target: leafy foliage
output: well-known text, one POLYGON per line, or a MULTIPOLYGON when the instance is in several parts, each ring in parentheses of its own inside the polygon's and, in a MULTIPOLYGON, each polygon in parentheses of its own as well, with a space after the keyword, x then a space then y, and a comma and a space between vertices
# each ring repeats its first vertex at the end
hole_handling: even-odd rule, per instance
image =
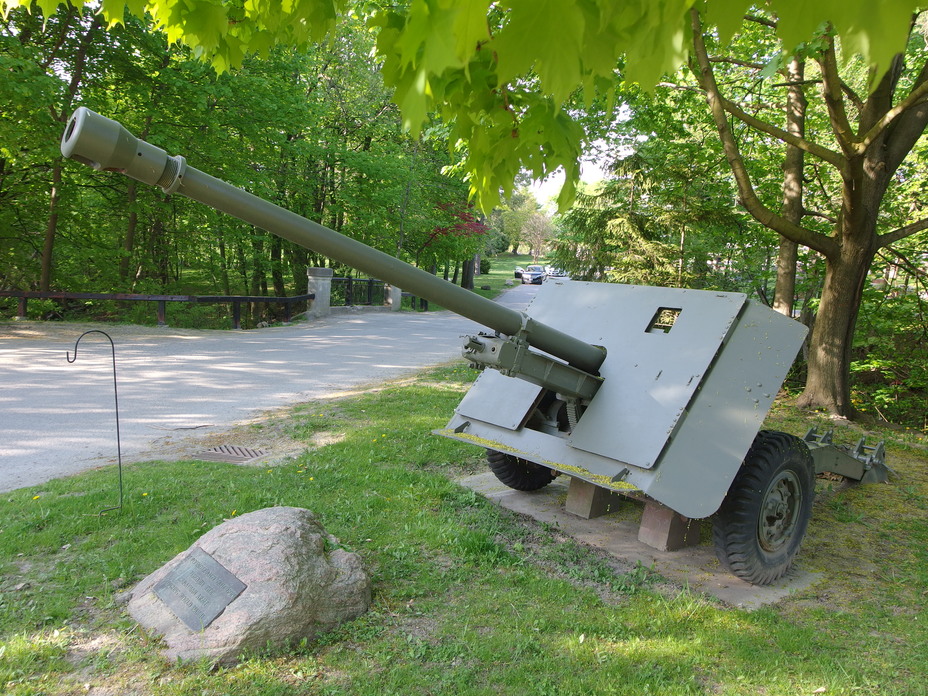
MULTIPOLYGON (((751 16, 737 36, 724 44, 701 24, 701 15, 693 14, 694 76, 705 95, 743 206, 752 217, 793 244, 805 246, 824 256, 825 266, 819 309, 809 340, 807 383, 799 404, 850 417, 854 415, 849 384, 851 346, 866 279, 876 251, 928 227, 928 220, 912 193, 921 174, 908 165, 928 122, 928 116, 919 106, 928 88, 924 67, 928 56, 921 30, 925 15, 912 17, 906 49, 893 56, 893 69, 878 76, 849 53, 856 45, 853 40, 840 41, 831 27, 824 24, 816 39, 798 48, 783 67, 784 43, 772 31, 784 21, 772 15, 751 16), (783 164, 780 173, 772 166, 778 150, 783 164), (783 68, 783 79, 769 79, 783 68)), ((780 307, 787 312, 793 308, 792 289, 784 282, 780 307)), ((788 275, 789 254, 782 257, 781 279, 788 275)))
MULTIPOLYGON (((337 17, 362 17, 379 30, 377 48, 383 59, 383 74, 402 110, 405 125, 415 134, 435 111, 454 126, 452 137, 466 142, 469 180, 485 211, 498 202, 500 189, 509 194, 517 174, 524 169, 541 178, 561 167, 568 175, 560 199, 563 208, 572 200, 584 133, 566 106, 577 92, 588 105, 599 93, 612 94, 614 69, 621 58, 626 81, 651 88, 660 78, 686 63, 689 51, 689 12, 695 0, 629 0, 618 6, 610 0, 507 0, 492 4, 487 0, 412 0, 406 4, 349 3, 345 0, 308 0, 255 2, 204 0, 105 0, 100 8, 111 27, 124 21, 124 5, 135 16, 149 15, 167 32, 169 41, 182 40, 198 54, 209 58, 220 71, 241 65, 248 54, 267 55, 274 43, 303 47, 332 34, 337 17)), ((919 0, 883 0, 877 13, 867 0, 829 0, 812 4, 799 0, 770 0, 767 10, 781 18, 777 31, 787 53, 816 34, 825 22, 831 22, 849 53, 858 53, 875 66, 874 83, 888 67, 892 56, 904 49, 910 20, 919 0)), ((715 0, 704 5, 710 23, 717 25, 723 42, 731 38, 750 3, 740 0, 715 0)), ((59 0, 37 0, 46 18, 54 15, 59 0)), ((3 12, 30 5, 26 0, 0 0, 3 12)))
MULTIPOLYGON (((855 379, 853 397, 859 409, 887 421, 907 425, 924 431, 928 426, 928 312, 928 285, 924 276, 900 277, 892 283, 880 283, 865 292, 860 324, 854 346, 854 359, 850 366, 855 379)), ((894 269, 899 268, 891 265, 886 270, 894 269)))
MULTIPOLYGON (((432 128, 415 141, 403 133, 390 93, 368 58, 374 38, 362 22, 350 22, 331 42, 309 52, 271 48, 266 59, 245 58, 239 69, 219 75, 184 48, 169 47, 164 36, 130 16, 106 33, 95 27, 92 14, 63 9, 45 21, 16 8, 0 27, 0 67, 17 78, 0 82, 0 226, 0 288, 37 289, 44 259, 49 258, 53 287, 67 290, 287 295, 305 292, 305 266, 329 263, 308 251, 181 198, 169 198, 121 177, 100 175, 60 161, 57 151, 68 94, 79 95, 80 103, 124 122, 129 129, 232 183, 384 251, 414 262, 426 240, 450 220, 442 208, 466 208, 467 188, 454 173, 442 173, 452 162, 444 130, 432 128), (58 191, 56 229, 50 234, 49 189, 58 191), (90 40, 78 69, 79 52, 85 36, 90 40), (55 190, 52 177, 57 167, 63 181, 55 190), (79 86, 66 78, 81 73, 79 86), (42 244, 54 241, 53 253, 42 244)), ((483 239, 432 247, 428 262, 458 261, 478 251, 483 239)))
MULTIPOLYGON (((554 242, 554 263, 577 278, 629 283, 760 292, 762 297, 771 278, 770 237, 735 208, 730 185, 712 141, 688 131, 673 135, 674 127, 662 128, 658 136, 637 144, 635 153, 618 160, 608 178, 593 189, 580 195, 574 207, 558 219, 559 232, 554 242)), ((630 129, 641 127, 633 117, 625 126, 630 129)))
POLYGON ((498 234, 498 238, 494 243, 494 251, 501 252, 511 248, 513 254, 519 253, 519 247, 526 241, 524 232, 526 224, 529 218, 540 210, 540 206, 533 193, 527 187, 521 186, 516 189, 495 208, 491 216, 494 223, 494 228, 498 234))

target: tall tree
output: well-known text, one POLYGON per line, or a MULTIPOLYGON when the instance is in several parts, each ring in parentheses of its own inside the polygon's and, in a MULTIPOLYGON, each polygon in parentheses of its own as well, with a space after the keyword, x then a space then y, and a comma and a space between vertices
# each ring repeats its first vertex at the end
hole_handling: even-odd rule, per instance
POLYGON ((537 262, 539 257, 543 254, 548 243, 552 235, 554 228, 552 221, 548 216, 540 212, 535 212, 530 215, 523 225, 522 232, 522 236, 528 245, 533 261, 537 262))
MULTIPOLYGON (((218 75, 207 63, 191 60, 189 48, 171 46, 142 22, 127 16, 125 24, 95 35, 99 40, 87 48, 88 66, 76 95, 80 103, 121 120, 136 133, 149 134, 160 145, 183 154, 234 183, 385 250, 413 258, 419 240, 443 220, 438 204, 467 199, 460 175, 442 172, 452 161, 443 129, 435 129, 418 140, 403 132, 396 107, 369 57, 374 36, 361 24, 348 25, 333 43, 298 51, 277 46, 266 59, 247 58, 240 69, 218 75), (404 249, 402 226, 413 243, 404 249)), ((197 283, 214 281, 224 294, 272 288, 276 295, 303 291, 307 263, 324 264, 323 258, 310 260, 307 251, 204 208, 119 178, 100 179, 68 166, 54 168, 59 157, 57 143, 67 112, 60 103, 74 79, 70 58, 94 17, 88 9, 82 17, 72 8, 63 8, 46 21, 19 8, 0 22, 0 68, 15 79, 0 81, 0 286, 27 289, 40 287, 49 195, 56 170, 66 183, 57 189, 54 247, 47 273, 61 289, 112 291, 163 291, 176 287, 187 268, 197 283)))
MULTIPOLYGON (((804 49, 817 66, 816 80, 821 86, 822 99, 816 103, 826 113, 828 129, 814 138, 801 135, 793 122, 785 129, 759 117, 750 103, 740 104, 724 95, 715 74, 718 57, 709 50, 715 39, 705 31, 699 12, 693 10, 694 70, 703 87, 744 207, 756 219, 789 240, 815 250, 825 258, 825 278, 818 314, 810 340, 808 382, 799 404, 811 407, 822 407, 840 415, 853 415, 849 380, 854 331, 868 271, 878 250, 928 227, 928 218, 896 218, 883 208, 897 182, 897 172, 928 125, 928 54, 921 34, 913 36, 908 53, 896 55, 870 95, 858 93, 862 86, 853 74, 855 63, 849 60, 842 76, 838 43, 833 31, 827 26, 817 42, 804 49), (817 160, 816 167, 833 169, 834 179, 825 174, 818 176, 822 185, 831 188, 823 210, 814 211, 817 217, 832 221, 830 230, 822 231, 800 221, 808 212, 786 198, 784 211, 778 212, 759 195, 729 118, 791 146, 787 158, 798 150, 817 160)), ((800 168, 786 159, 785 173, 798 175, 800 168)), ((774 18, 763 18, 762 25, 775 26, 774 18)), ((787 81, 786 88, 795 89, 798 79, 787 81)), ((791 185, 801 187, 798 178, 791 185)))
MULTIPOLYGON (((653 115, 658 99, 647 99, 634 105, 644 116, 631 118, 625 127, 654 134, 636 145, 633 155, 625 153, 612 168, 607 178, 587 192, 582 191, 573 207, 558 219, 559 231, 554 242, 554 262, 575 277, 625 283, 751 291, 766 286, 765 265, 757 253, 770 243, 735 208, 718 149, 697 120, 683 128, 669 127, 654 131, 653 115)), ((694 97, 690 91, 679 91, 666 95, 679 114, 694 97)))

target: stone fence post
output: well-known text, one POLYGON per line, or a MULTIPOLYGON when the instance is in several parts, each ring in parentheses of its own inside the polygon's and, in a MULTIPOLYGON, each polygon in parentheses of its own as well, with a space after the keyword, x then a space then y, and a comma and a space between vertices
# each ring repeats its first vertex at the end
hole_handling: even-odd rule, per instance
POLYGON ((331 290, 333 274, 333 270, 329 268, 307 268, 308 284, 307 293, 316 295, 308 313, 308 317, 319 318, 328 316, 330 312, 331 302, 331 290))
POLYGON ((384 301, 386 305, 390 307, 392 311, 400 311, 402 307, 402 290, 397 286, 389 284, 385 284, 384 301))

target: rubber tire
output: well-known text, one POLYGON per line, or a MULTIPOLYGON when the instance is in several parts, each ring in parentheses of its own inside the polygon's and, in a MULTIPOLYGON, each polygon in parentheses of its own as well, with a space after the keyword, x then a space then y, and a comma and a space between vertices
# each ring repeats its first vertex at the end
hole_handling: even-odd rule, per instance
POLYGON ((774 582, 788 571, 802 542, 810 519, 815 490, 815 468, 810 452, 799 438, 778 431, 759 431, 719 510, 713 520, 713 540, 718 558, 733 574, 754 585, 765 585, 774 582))
POLYGON ((548 468, 503 452, 487 449, 487 460, 489 467, 500 482, 513 489, 523 491, 532 491, 541 489, 553 481, 555 477, 555 472, 548 468))

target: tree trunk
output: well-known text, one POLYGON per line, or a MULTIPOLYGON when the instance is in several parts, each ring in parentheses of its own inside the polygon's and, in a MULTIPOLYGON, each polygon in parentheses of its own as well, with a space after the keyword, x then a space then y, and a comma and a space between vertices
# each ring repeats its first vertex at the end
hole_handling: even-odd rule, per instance
POLYGON ((136 206, 137 198, 137 184, 135 180, 130 180, 128 185, 127 194, 127 204, 130 211, 125 235, 122 246, 122 255, 119 262, 119 269, 118 273, 121 281, 127 281, 129 273, 129 267, 131 260, 138 223, 138 215, 136 206))
MULTIPOLYGON (((53 254, 59 216, 60 189, 62 181, 62 168, 63 158, 59 156, 54 159, 52 174, 52 183, 50 195, 49 210, 44 238, 41 264, 40 291, 50 291, 53 266, 53 254)), ((80 40, 73 64, 70 68, 71 78, 63 100, 61 109, 56 118, 62 124, 66 123, 73 101, 79 90, 82 81, 87 60, 87 53, 97 29, 102 25, 102 14, 96 16, 80 40)))
POLYGON ((275 296, 282 297, 286 296, 286 290, 283 270, 282 247, 282 239, 275 235, 271 239, 271 270, 274 293, 275 296))
POLYGON ((64 160, 60 157, 56 157, 52 171, 52 182, 50 194, 49 211, 44 238, 43 249, 41 261, 40 291, 46 292, 50 290, 53 265, 53 252, 59 215, 60 190, 62 179, 62 164, 64 160))
MULTIPOLYGON (((307 285, 307 272, 309 255, 306 249, 292 243, 288 253, 293 281, 296 290, 295 294, 305 294, 307 285)), ((300 302, 300 307, 305 309, 305 305, 300 302)))
POLYGON ((474 259, 471 258, 464 261, 462 265, 461 283, 461 287, 465 289, 473 290, 474 286, 474 259))
MULTIPOLYGON (((262 289, 266 287, 266 274, 264 260, 264 240, 256 235, 258 234, 253 230, 252 243, 252 268, 250 282, 250 295, 257 296, 265 294, 262 289)), ((262 304, 256 302, 251 305, 251 313, 252 321, 256 324, 261 321, 262 304)))
POLYGON ((889 179, 880 148, 866 156, 850 159, 842 190, 842 205, 835 237, 839 243, 835 252, 826 255, 826 268, 821 297, 814 328, 809 343, 807 385, 797 404, 806 408, 823 408, 836 415, 852 418, 855 413, 850 397, 850 367, 855 329, 868 273, 878 247, 877 227, 879 210, 889 179))
MULTIPOLYGON (((135 240, 138 222, 137 202, 138 194, 136 180, 129 180, 127 192, 127 204, 130 211, 122 247, 123 254, 119 263, 119 279, 124 282, 128 277, 130 264, 135 240)), ((138 136, 142 140, 147 140, 153 116, 149 113, 138 136)), ((150 92, 149 101, 153 103, 158 93, 157 87, 153 86, 150 92)), ((160 65, 161 70, 165 68, 170 60, 169 56, 165 56, 160 65)))
POLYGON ((774 310, 786 316, 792 316, 795 299, 795 290, 796 268, 798 257, 798 243, 781 236, 776 264, 776 278, 773 305, 774 310))
POLYGON ((169 245, 166 238, 167 234, 164 223, 160 215, 154 221, 149 230, 150 240, 149 255, 155 269, 155 274, 162 288, 166 287, 170 281, 170 268, 169 245))
POLYGON ((221 225, 217 230, 220 261, 221 280, 224 294, 228 296, 232 294, 229 273, 229 266, 226 249, 224 229, 221 225))
MULTIPOLYGON (((787 143, 783 169, 783 195, 781 209, 781 215, 787 220, 798 225, 803 217, 803 191, 804 153, 800 148, 787 143)), ((787 316, 792 316, 795 298, 796 267, 798 256, 798 243, 781 235, 777 262, 773 309, 778 312, 787 316)), ((804 62, 794 55, 788 66, 786 78, 790 84, 787 95, 786 114, 786 131, 798 137, 805 137, 805 116, 807 104, 803 89, 804 71, 804 62)))
POLYGON ((803 408, 823 408, 831 413, 851 418, 856 414, 850 396, 850 378, 849 369, 855 329, 868 271, 876 251, 866 244, 852 244, 846 240, 839 257, 834 260, 826 259, 826 273, 819 306, 808 350, 808 377, 805 389, 796 404, 803 408))

